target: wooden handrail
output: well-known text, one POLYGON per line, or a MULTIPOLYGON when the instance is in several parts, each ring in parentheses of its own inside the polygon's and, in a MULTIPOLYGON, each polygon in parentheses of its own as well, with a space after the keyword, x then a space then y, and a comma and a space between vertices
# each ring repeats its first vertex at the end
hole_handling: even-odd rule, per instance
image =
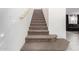
POLYGON ((29 12, 30 11, 30 7, 26 12, 25 10, 23 14, 20 18, 21 20, 24 19, 29 12))

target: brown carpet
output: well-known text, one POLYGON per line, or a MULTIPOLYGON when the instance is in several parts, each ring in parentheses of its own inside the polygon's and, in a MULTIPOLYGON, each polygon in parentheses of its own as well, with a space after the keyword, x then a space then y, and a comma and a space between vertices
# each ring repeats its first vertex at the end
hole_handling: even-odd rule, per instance
POLYGON ((49 34, 48 28, 44 17, 43 13, 41 9, 35 9, 33 14, 31 23, 29 28, 28 35, 25 39, 25 43, 21 50, 22 51, 62 51, 67 49, 69 42, 70 41, 68 41, 63 38, 57 38, 57 35, 56 34, 50 35, 49 34))

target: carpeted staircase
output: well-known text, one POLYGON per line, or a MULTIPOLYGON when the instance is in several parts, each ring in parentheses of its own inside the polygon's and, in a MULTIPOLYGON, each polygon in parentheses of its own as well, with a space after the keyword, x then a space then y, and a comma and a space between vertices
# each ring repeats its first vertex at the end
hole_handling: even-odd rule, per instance
POLYGON ((60 51, 65 50, 66 50, 68 46, 69 42, 63 38, 57 38, 57 35, 53 34, 54 35, 49 35, 49 33, 47 25, 43 14, 42 9, 35 9, 33 14, 31 23, 29 28, 28 35, 25 39, 25 43, 21 50, 22 51, 57 51, 62 50, 60 51))

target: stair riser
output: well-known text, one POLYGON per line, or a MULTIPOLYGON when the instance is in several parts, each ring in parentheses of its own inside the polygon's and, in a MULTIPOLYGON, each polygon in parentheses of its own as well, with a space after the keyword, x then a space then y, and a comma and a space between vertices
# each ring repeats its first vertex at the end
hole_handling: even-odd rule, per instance
POLYGON ((45 16, 41 13, 37 14, 39 13, 35 13, 35 15, 34 13, 32 17, 43 17, 45 16))
POLYGON ((32 39, 26 39, 25 42, 53 42, 51 43, 56 42, 56 39, 51 39, 53 40, 49 39, 38 39, 40 40, 32 39))
POLYGON ((43 19, 32 19, 32 21, 45 21, 44 17, 43 19))
POLYGON ((48 26, 45 24, 30 24, 30 26, 48 26))
POLYGON ((36 16, 31 18, 43 18, 44 20, 44 17, 36 16))
POLYGON ((28 35, 49 35, 49 32, 28 32, 28 35))
POLYGON ((43 27, 41 26, 47 26, 45 25, 30 25, 31 27, 34 26, 32 27, 37 26, 43 27))
POLYGON ((34 15, 37 15, 35 14, 41 15, 39 14, 43 15, 43 13, 41 12, 34 12, 33 16, 34 15))
POLYGON ((42 16, 33 16, 33 18, 38 18, 36 17, 41 18, 45 18, 42 16))
POLYGON ((41 8, 40 10, 36 10, 35 8, 34 12, 42 12, 41 8))
POLYGON ((32 18, 32 20, 45 20, 45 18, 32 18))
POLYGON ((30 22, 33 23, 39 23, 37 24, 42 23, 46 23, 44 22, 30 22))
POLYGON ((45 21, 31 21, 32 24, 33 22, 36 23, 45 23, 45 21))
POLYGON ((43 17, 32 17, 32 19, 46 19, 43 17))
POLYGON ((37 20, 31 20, 34 21, 43 22, 41 21, 45 22, 45 20, 44 19, 40 20, 41 19, 37 20))
POLYGON ((36 13, 32 15, 35 16, 35 15, 38 16, 43 16, 42 13, 38 13, 40 14, 36 13))
POLYGON ((43 14, 42 12, 41 12, 34 12, 33 15, 40 14, 44 15, 43 14))
POLYGON ((48 30, 48 28, 47 27, 43 28, 39 28, 35 27, 37 28, 33 27, 28 28, 31 30, 48 30))
POLYGON ((32 21, 35 22, 45 22, 45 20, 32 20, 31 23, 32 21))
POLYGON ((34 15, 31 17, 45 17, 42 15, 34 15))
POLYGON ((26 42, 46 42, 51 41, 51 39, 26 39, 26 42))

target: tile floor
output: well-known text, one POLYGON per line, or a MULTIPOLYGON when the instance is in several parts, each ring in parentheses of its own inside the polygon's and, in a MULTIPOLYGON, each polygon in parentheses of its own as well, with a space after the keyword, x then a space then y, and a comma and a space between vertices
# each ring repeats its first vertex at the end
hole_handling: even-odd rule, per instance
POLYGON ((67 31, 66 34, 67 40, 70 41, 69 45, 67 49, 67 51, 79 51, 79 32, 71 31, 67 31))

